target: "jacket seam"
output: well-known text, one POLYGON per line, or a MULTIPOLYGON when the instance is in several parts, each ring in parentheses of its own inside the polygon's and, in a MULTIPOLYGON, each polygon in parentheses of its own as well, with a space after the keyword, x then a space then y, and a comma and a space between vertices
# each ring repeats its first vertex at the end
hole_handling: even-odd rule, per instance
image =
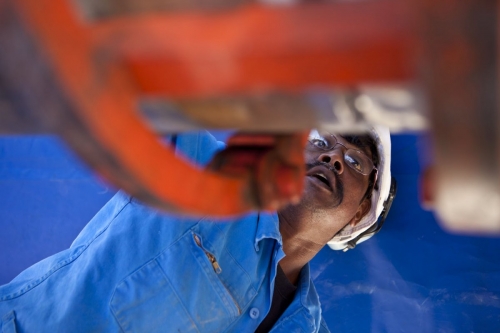
POLYGON ((168 283, 170 288, 172 291, 176 296, 182 305, 183 308, 189 318, 189 320, 193 323, 199 333, 200 331, 200 330, 196 322, 194 322, 182 299, 177 292, 173 287, 171 282, 167 275, 166 274, 162 266, 158 261, 157 257, 154 259, 156 264, 162 273, 165 279, 168 283))
MULTIPOLYGON (((242 271, 246 273, 245 274, 247 278, 251 283, 252 279, 250 275, 241 265, 234 257, 228 249, 224 246, 224 249, 242 271)), ((254 285, 251 285, 252 291, 253 289, 254 295, 251 297, 253 298, 258 293, 253 286, 254 285)))
POLYGON ((122 326, 121 324, 116 317, 116 314, 113 309, 111 305, 111 300, 113 299, 114 293, 113 291, 113 294, 111 298, 110 297, 110 302, 108 303, 108 307, 110 311, 111 312, 114 319, 120 329, 120 331, 124 333, 126 332, 122 326))
MULTIPOLYGON (((191 248, 190 250, 192 254, 196 256, 195 258, 199 267, 200 267, 202 272, 216 293, 220 301, 229 309, 233 304, 236 309, 236 314, 231 315, 237 318, 240 313, 241 309, 239 304, 231 293, 231 292, 226 285, 219 276, 214 276, 213 279, 216 281, 212 282, 210 270, 206 270, 198 261, 197 253, 191 248), (230 300, 226 299, 229 295, 230 300)), ((208 250, 203 246, 197 246, 203 251, 208 250)), ((206 255, 202 255, 202 261, 207 261, 206 255)), ((192 234, 197 234, 191 229, 192 234)))
MULTIPOLYGON (((223 250, 232 258, 232 259, 237 265, 245 274, 248 280, 251 281, 252 281, 252 279, 250 275, 244 268, 240 263, 232 254, 227 248, 224 244, 223 250)), ((256 294, 258 294, 257 290, 251 284, 252 291, 253 289, 254 294, 251 298, 255 297, 256 294)), ((215 225, 220 231, 224 231, 216 224, 215 225)))

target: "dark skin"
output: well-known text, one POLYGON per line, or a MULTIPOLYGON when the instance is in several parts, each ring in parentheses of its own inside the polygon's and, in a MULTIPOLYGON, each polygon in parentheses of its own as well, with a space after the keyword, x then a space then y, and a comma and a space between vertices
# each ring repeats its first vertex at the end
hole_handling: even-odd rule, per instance
MULTIPOLYGON (((313 164, 318 161, 323 163, 307 170, 305 180, 303 196, 298 204, 289 205, 278 211, 280 230, 283 241, 283 249, 286 255, 279 263, 285 274, 293 284, 297 284, 300 272, 305 265, 347 224, 356 225, 371 208, 371 200, 363 198, 369 183, 369 176, 360 174, 345 164, 343 155, 346 148, 338 144, 333 150, 329 151, 314 152, 306 150, 305 155, 306 164, 313 164), (327 186, 314 175, 321 173, 329 178, 331 186, 327 186), (341 203, 337 182, 341 182, 343 186, 343 193, 341 203), (337 178, 334 173, 330 168, 334 168, 337 172, 337 178)), ((347 147, 362 150, 371 158, 371 153, 366 149, 361 148, 349 143, 341 137, 337 136, 339 142, 347 147)))

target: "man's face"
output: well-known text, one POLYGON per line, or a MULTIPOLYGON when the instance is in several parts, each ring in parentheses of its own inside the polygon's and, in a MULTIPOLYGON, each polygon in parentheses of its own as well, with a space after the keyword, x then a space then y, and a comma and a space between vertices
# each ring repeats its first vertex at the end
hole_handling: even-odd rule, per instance
MULTIPOLYGON (((315 226, 322 232, 327 234, 329 240, 348 223, 357 223, 370 209, 371 204, 369 199, 362 200, 369 184, 369 175, 363 175, 349 166, 344 157, 346 150, 350 148, 364 152, 369 159, 373 158, 368 147, 359 147, 347 141, 344 137, 336 135, 337 144, 332 150, 324 150, 319 147, 323 143, 316 141, 310 141, 305 151, 306 175, 303 195, 299 204, 288 207, 288 215, 300 217, 306 221, 297 222, 297 228, 301 228, 305 222, 308 228, 315 226)), ((328 133, 320 133, 320 138, 326 140, 326 144, 332 144, 328 140, 336 140, 328 133)))

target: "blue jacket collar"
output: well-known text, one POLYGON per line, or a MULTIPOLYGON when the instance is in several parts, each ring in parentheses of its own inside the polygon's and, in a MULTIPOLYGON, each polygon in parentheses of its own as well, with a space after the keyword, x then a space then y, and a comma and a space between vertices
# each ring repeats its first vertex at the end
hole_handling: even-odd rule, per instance
POLYGON ((271 213, 265 212, 260 212, 258 217, 255 240, 254 246, 256 251, 259 251, 259 242, 264 239, 269 238, 275 239, 282 247, 282 239, 281 235, 279 231, 279 220, 278 216, 276 212, 271 213))

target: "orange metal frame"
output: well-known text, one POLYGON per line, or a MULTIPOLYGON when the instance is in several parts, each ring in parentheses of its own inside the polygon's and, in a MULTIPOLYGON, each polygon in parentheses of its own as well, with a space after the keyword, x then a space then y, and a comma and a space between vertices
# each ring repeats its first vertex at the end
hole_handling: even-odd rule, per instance
POLYGON ((75 117, 121 168, 126 177, 115 174, 111 169, 88 157, 89 153, 70 135, 63 134, 72 146, 102 174, 116 185, 149 203, 168 210, 215 215, 233 215, 252 209, 271 209, 301 193, 303 173, 302 148, 305 143, 306 134, 291 135, 283 139, 272 140, 266 153, 258 156, 258 160, 248 172, 230 176, 220 173, 204 171, 174 156, 142 122, 137 111, 138 100, 145 96, 163 96, 173 99, 204 97, 277 90, 296 92, 312 84, 327 86, 350 85, 360 82, 404 81, 415 77, 419 51, 414 12, 408 2, 386 0, 359 4, 306 4, 289 7, 268 7, 254 4, 216 12, 159 13, 115 18, 90 23, 82 20, 69 0, 1 0, 0 8, 10 8, 17 14, 22 25, 42 51, 42 56, 55 75, 75 111, 75 117), (278 184, 271 189, 264 184, 274 183, 278 184))

